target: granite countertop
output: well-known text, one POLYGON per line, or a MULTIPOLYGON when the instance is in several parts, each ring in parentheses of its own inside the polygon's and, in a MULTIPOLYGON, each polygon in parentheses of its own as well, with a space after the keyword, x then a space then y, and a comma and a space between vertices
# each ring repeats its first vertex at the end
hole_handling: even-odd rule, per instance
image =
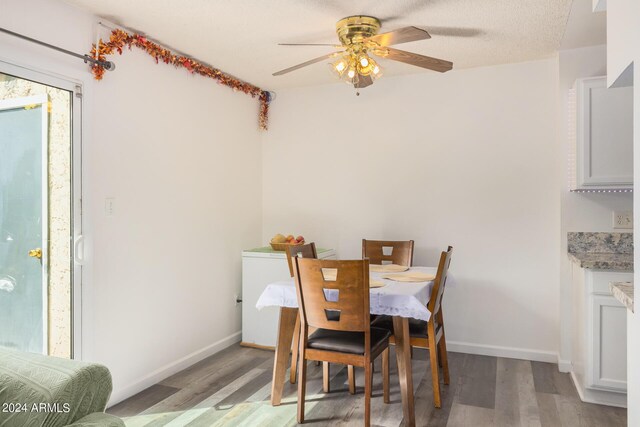
POLYGON ((634 264, 633 261, 633 254, 607 253, 590 253, 586 252, 580 253, 570 253, 568 255, 570 259, 578 264, 581 268, 610 270, 616 270, 633 271, 634 264))
POLYGON ((614 297, 623 304, 630 310, 634 313, 634 288, 633 283, 629 282, 611 282, 610 285, 610 289, 614 297))
POLYGON ((569 232, 567 236, 568 255, 570 259, 582 268, 590 269, 611 270, 633 271, 633 233, 583 232, 569 232))

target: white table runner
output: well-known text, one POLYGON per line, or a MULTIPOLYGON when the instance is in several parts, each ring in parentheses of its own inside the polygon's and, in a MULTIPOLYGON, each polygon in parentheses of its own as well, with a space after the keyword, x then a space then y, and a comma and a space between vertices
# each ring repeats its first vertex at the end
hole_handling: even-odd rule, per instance
MULTIPOLYGON (((406 282, 398 282, 380 278, 384 273, 371 272, 370 279, 383 281, 386 285, 380 288, 370 288, 370 314, 397 316, 412 318, 428 321, 431 315, 427 307, 434 281, 410 283, 406 282)), ((298 307, 296 292, 293 279, 268 284, 256 303, 256 308, 260 309, 270 306, 276 306, 294 308, 298 307)), ((435 275, 438 268, 430 267, 413 267, 407 272, 421 272, 435 275)))

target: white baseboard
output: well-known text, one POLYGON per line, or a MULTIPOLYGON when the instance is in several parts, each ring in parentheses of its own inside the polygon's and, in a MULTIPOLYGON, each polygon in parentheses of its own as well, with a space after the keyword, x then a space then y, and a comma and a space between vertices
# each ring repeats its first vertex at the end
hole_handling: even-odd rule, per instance
POLYGON ((581 400, 584 402, 617 407, 627 408, 627 394, 625 393, 610 392, 588 389, 583 389, 575 376, 573 371, 569 374, 581 400))
POLYGON ((107 406, 110 407, 128 398, 174 374, 236 343, 240 341, 241 337, 241 330, 222 339, 166 365, 159 368, 128 385, 114 390, 107 406))
POLYGON ((500 357, 527 360, 554 363, 558 363, 558 354, 555 352, 550 352, 530 349, 509 347, 477 344, 471 343, 452 341, 447 340, 447 349, 448 351, 472 354, 500 357))
POLYGON ((572 371, 572 365, 571 361, 562 359, 561 360, 559 355, 557 361, 558 367, 560 372, 564 373, 568 373, 572 371))

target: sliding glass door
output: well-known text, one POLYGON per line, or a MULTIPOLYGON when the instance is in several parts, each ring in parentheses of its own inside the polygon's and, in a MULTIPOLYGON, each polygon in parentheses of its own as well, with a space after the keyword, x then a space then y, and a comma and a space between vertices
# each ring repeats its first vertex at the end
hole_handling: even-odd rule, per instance
POLYGON ((78 230, 76 226, 79 217, 74 209, 74 180, 74 163, 73 154, 74 138, 79 138, 79 131, 74 128, 74 104, 74 92, 64 80, 60 85, 47 84, 49 77, 0 62, 0 346, 63 357, 73 357, 78 328, 74 334, 74 322, 79 320, 78 311, 74 309, 74 301, 79 302, 75 295, 74 280, 79 280, 78 265, 74 263, 73 242, 78 230))
POLYGON ((40 353, 45 352, 47 344, 47 276, 46 271, 47 202, 47 178, 46 163, 48 144, 48 127, 47 98, 41 95, 0 100, 0 326, 0 345, 40 353))

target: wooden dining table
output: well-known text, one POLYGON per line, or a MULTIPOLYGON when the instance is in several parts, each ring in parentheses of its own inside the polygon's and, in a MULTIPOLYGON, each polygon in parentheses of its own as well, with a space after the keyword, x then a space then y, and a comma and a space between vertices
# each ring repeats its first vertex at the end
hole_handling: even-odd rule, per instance
MULTIPOLYGON (((370 275, 371 281, 382 281, 384 286, 370 289, 370 310, 371 314, 392 316, 396 346, 396 354, 405 426, 415 426, 414 390, 411 372, 411 353, 409 335, 409 318, 428 321, 431 315, 427 307, 434 281, 410 282, 401 282, 383 278, 385 274, 371 271, 370 275)), ((270 306, 280 306, 280 312, 273 373, 271 401, 272 406, 280 405, 284 387, 295 325, 298 314, 298 306, 295 287, 292 279, 272 283, 266 286, 255 306, 259 309, 270 306)), ((411 267, 407 273, 419 272, 435 275, 437 269, 433 267, 411 267)))

